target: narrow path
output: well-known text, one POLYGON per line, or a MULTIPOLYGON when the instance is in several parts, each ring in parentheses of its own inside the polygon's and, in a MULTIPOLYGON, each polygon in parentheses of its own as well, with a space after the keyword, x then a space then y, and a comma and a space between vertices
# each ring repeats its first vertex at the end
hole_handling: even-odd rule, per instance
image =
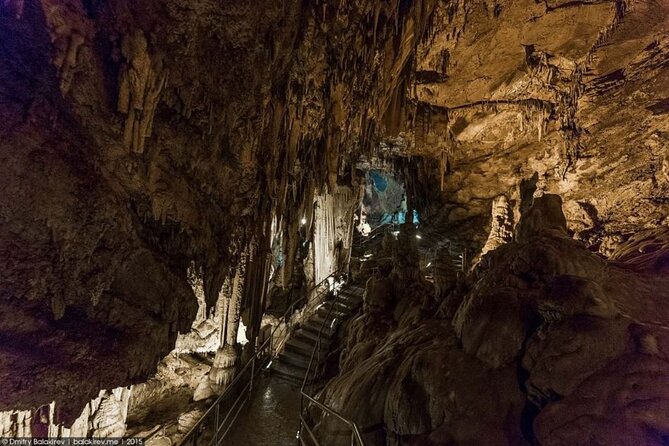
POLYGON ((296 446, 296 436, 299 423, 300 397, 300 391, 298 385, 290 383, 279 378, 270 376, 259 379, 252 393, 251 398, 246 404, 223 444, 227 446, 296 446))

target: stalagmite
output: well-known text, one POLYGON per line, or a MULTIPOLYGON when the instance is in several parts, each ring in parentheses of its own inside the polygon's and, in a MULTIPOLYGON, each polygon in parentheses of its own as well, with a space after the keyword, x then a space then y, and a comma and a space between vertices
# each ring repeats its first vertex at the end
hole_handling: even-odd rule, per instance
POLYGON ((203 379, 195 390, 193 397, 193 401, 200 401, 208 398, 213 395, 221 394, 234 379, 237 363, 238 355, 236 346, 240 321, 240 313, 243 288, 247 265, 251 258, 251 253, 247 251, 242 255, 232 278, 225 281, 219 293, 214 321, 218 325, 218 329, 213 333, 218 333, 219 341, 214 360, 208 375, 203 379))
POLYGON ((457 272, 453 264, 450 246, 445 246, 437 250, 435 254, 434 267, 434 275, 435 293, 437 298, 446 298, 455 286, 457 281, 457 272))
POLYGON ((209 380, 212 388, 219 391, 215 393, 221 393, 232 381, 234 377, 234 370, 237 358, 237 352, 234 346, 226 343, 224 346, 218 349, 209 376, 209 380))
POLYGON ((91 423, 92 429, 91 436, 103 438, 112 437, 123 437, 126 431, 125 418, 126 414, 122 406, 123 403, 117 399, 113 393, 108 393, 103 396, 99 406, 93 415, 91 423))
POLYGON ((126 431, 126 421, 128 413, 128 406, 133 390, 124 387, 108 391, 104 390, 86 405, 78 418, 70 426, 65 426, 57 421, 57 406, 55 402, 42 406, 38 410, 14 411, 0 412, 0 437, 31 437, 46 434, 50 437, 56 438, 75 437, 95 437, 99 438, 116 437, 123 437, 126 431), (37 432, 36 428, 45 432, 37 432))
POLYGON ((486 242, 480 254, 483 255, 512 240, 513 240, 513 212, 506 196, 501 195, 492 200, 491 219, 491 228, 486 242))

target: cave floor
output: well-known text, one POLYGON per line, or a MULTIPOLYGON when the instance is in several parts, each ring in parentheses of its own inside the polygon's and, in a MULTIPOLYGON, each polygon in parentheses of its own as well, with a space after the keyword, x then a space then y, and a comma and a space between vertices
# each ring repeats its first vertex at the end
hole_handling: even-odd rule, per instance
POLYGON ((291 446, 296 444, 296 435, 299 423, 300 401, 300 390, 298 385, 284 381, 277 377, 265 376, 258 381, 253 391, 250 399, 240 413, 237 420, 223 443, 227 446, 258 446, 262 445, 291 446))

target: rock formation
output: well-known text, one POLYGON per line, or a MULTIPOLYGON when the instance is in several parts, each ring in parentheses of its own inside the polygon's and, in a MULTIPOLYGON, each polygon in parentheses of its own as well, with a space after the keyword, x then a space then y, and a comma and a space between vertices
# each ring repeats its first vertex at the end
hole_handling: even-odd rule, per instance
POLYGON ((420 180, 438 186, 443 176, 442 198, 431 200, 432 220, 448 227, 452 240, 480 248, 486 243, 489 205, 494 198, 505 193, 511 202, 517 200, 517 181, 538 172, 538 191, 562 195, 569 229, 582 234, 582 240, 598 249, 610 237, 628 234, 642 227, 667 225, 666 184, 662 168, 669 144, 666 115, 667 65, 669 6, 664 2, 625 0, 585 2, 552 1, 544 2, 499 0, 493 1, 452 1, 437 3, 433 25, 418 51, 415 96, 418 106, 408 138, 413 154, 421 153, 431 161, 425 166, 429 177, 420 180), (589 217, 583 220, 583 209, 589 217))
MULTIPOLYGON (((387 170, 406 216, 421 215, 418 230, 410 220, 396 235, 385 233, 380 259, 358 259, 355 278, 370 273, 364 314, 350 322, 339 375, 321 396, 365 427, 373 444, 500 444, 667 443, 666 396, 661 384, 667 373, 669 170, 669 2, 653 0, 260 0, 253 2, 201 0, 0 0, 0 303, 0 426, 3 434, 114 435, 150 431, 154 426, 139 426, 151 399, 180 408, 171 427, 184 433, 201 415, 206 402, 192 402, 221 392, 268 326, 294 327, 302 320, 309 291, 337 270, 347 270, 354 241, 354 220, 374 169, 387 170)), ((336 434, 337 427, 322 419, 318 435, 336 434)), ((388 213, 383 206, 367 203, 368 209, 388 213)))
MULTIPOLYGON (((448 301, 460 302, 452 319, 423 313, 409 325, 396 315, 413 312, 401 304, 420 289, 404 284, 404 294, 398 296, 389 283, 381 289, 374 281, 367 295, 386 306, 376 305, 351 325, 339 375, 322 391, 322 400, 357 422, 366 431, 369 444, 545 444, 558 445, 615 444, 661 444, 669 430, 661 414, 669 409, 663 374, 667 371, 666 336, 669 331, 669 314, 661 303, 669 297, 666 275, 667 231, 656 231, 626 242, 608 262, 568 236, 559 196, 547 194, 536 199, 517 224, 515 240, 487 253, 466 281, 465 287, 452 291, 448 301)), ((319 435, 336 435, 337 425, 325 417, 319 426, 319 435)))
POLYGON ((483 255, 499 247, 513 238, 513 217, 512 210, 505 195, 501 195, 493 199, 491 217, 492 217, 490 233, 486 242, 482 249, 481 254, 483 255))

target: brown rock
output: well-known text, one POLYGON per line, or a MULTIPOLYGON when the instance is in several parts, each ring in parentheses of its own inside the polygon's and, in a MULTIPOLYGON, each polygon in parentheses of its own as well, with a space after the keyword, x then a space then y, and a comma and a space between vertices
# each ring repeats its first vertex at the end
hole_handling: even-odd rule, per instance
POLYGON ((639 445, 663 445, 669 435, 669 362, 652 356, 634 354, 623 356, 613 361, 585 381, 570 395, 562 400, 550 404, 540 413, 535 422, 535 430, 541 445, 590 445, 594 444, 639 445))

